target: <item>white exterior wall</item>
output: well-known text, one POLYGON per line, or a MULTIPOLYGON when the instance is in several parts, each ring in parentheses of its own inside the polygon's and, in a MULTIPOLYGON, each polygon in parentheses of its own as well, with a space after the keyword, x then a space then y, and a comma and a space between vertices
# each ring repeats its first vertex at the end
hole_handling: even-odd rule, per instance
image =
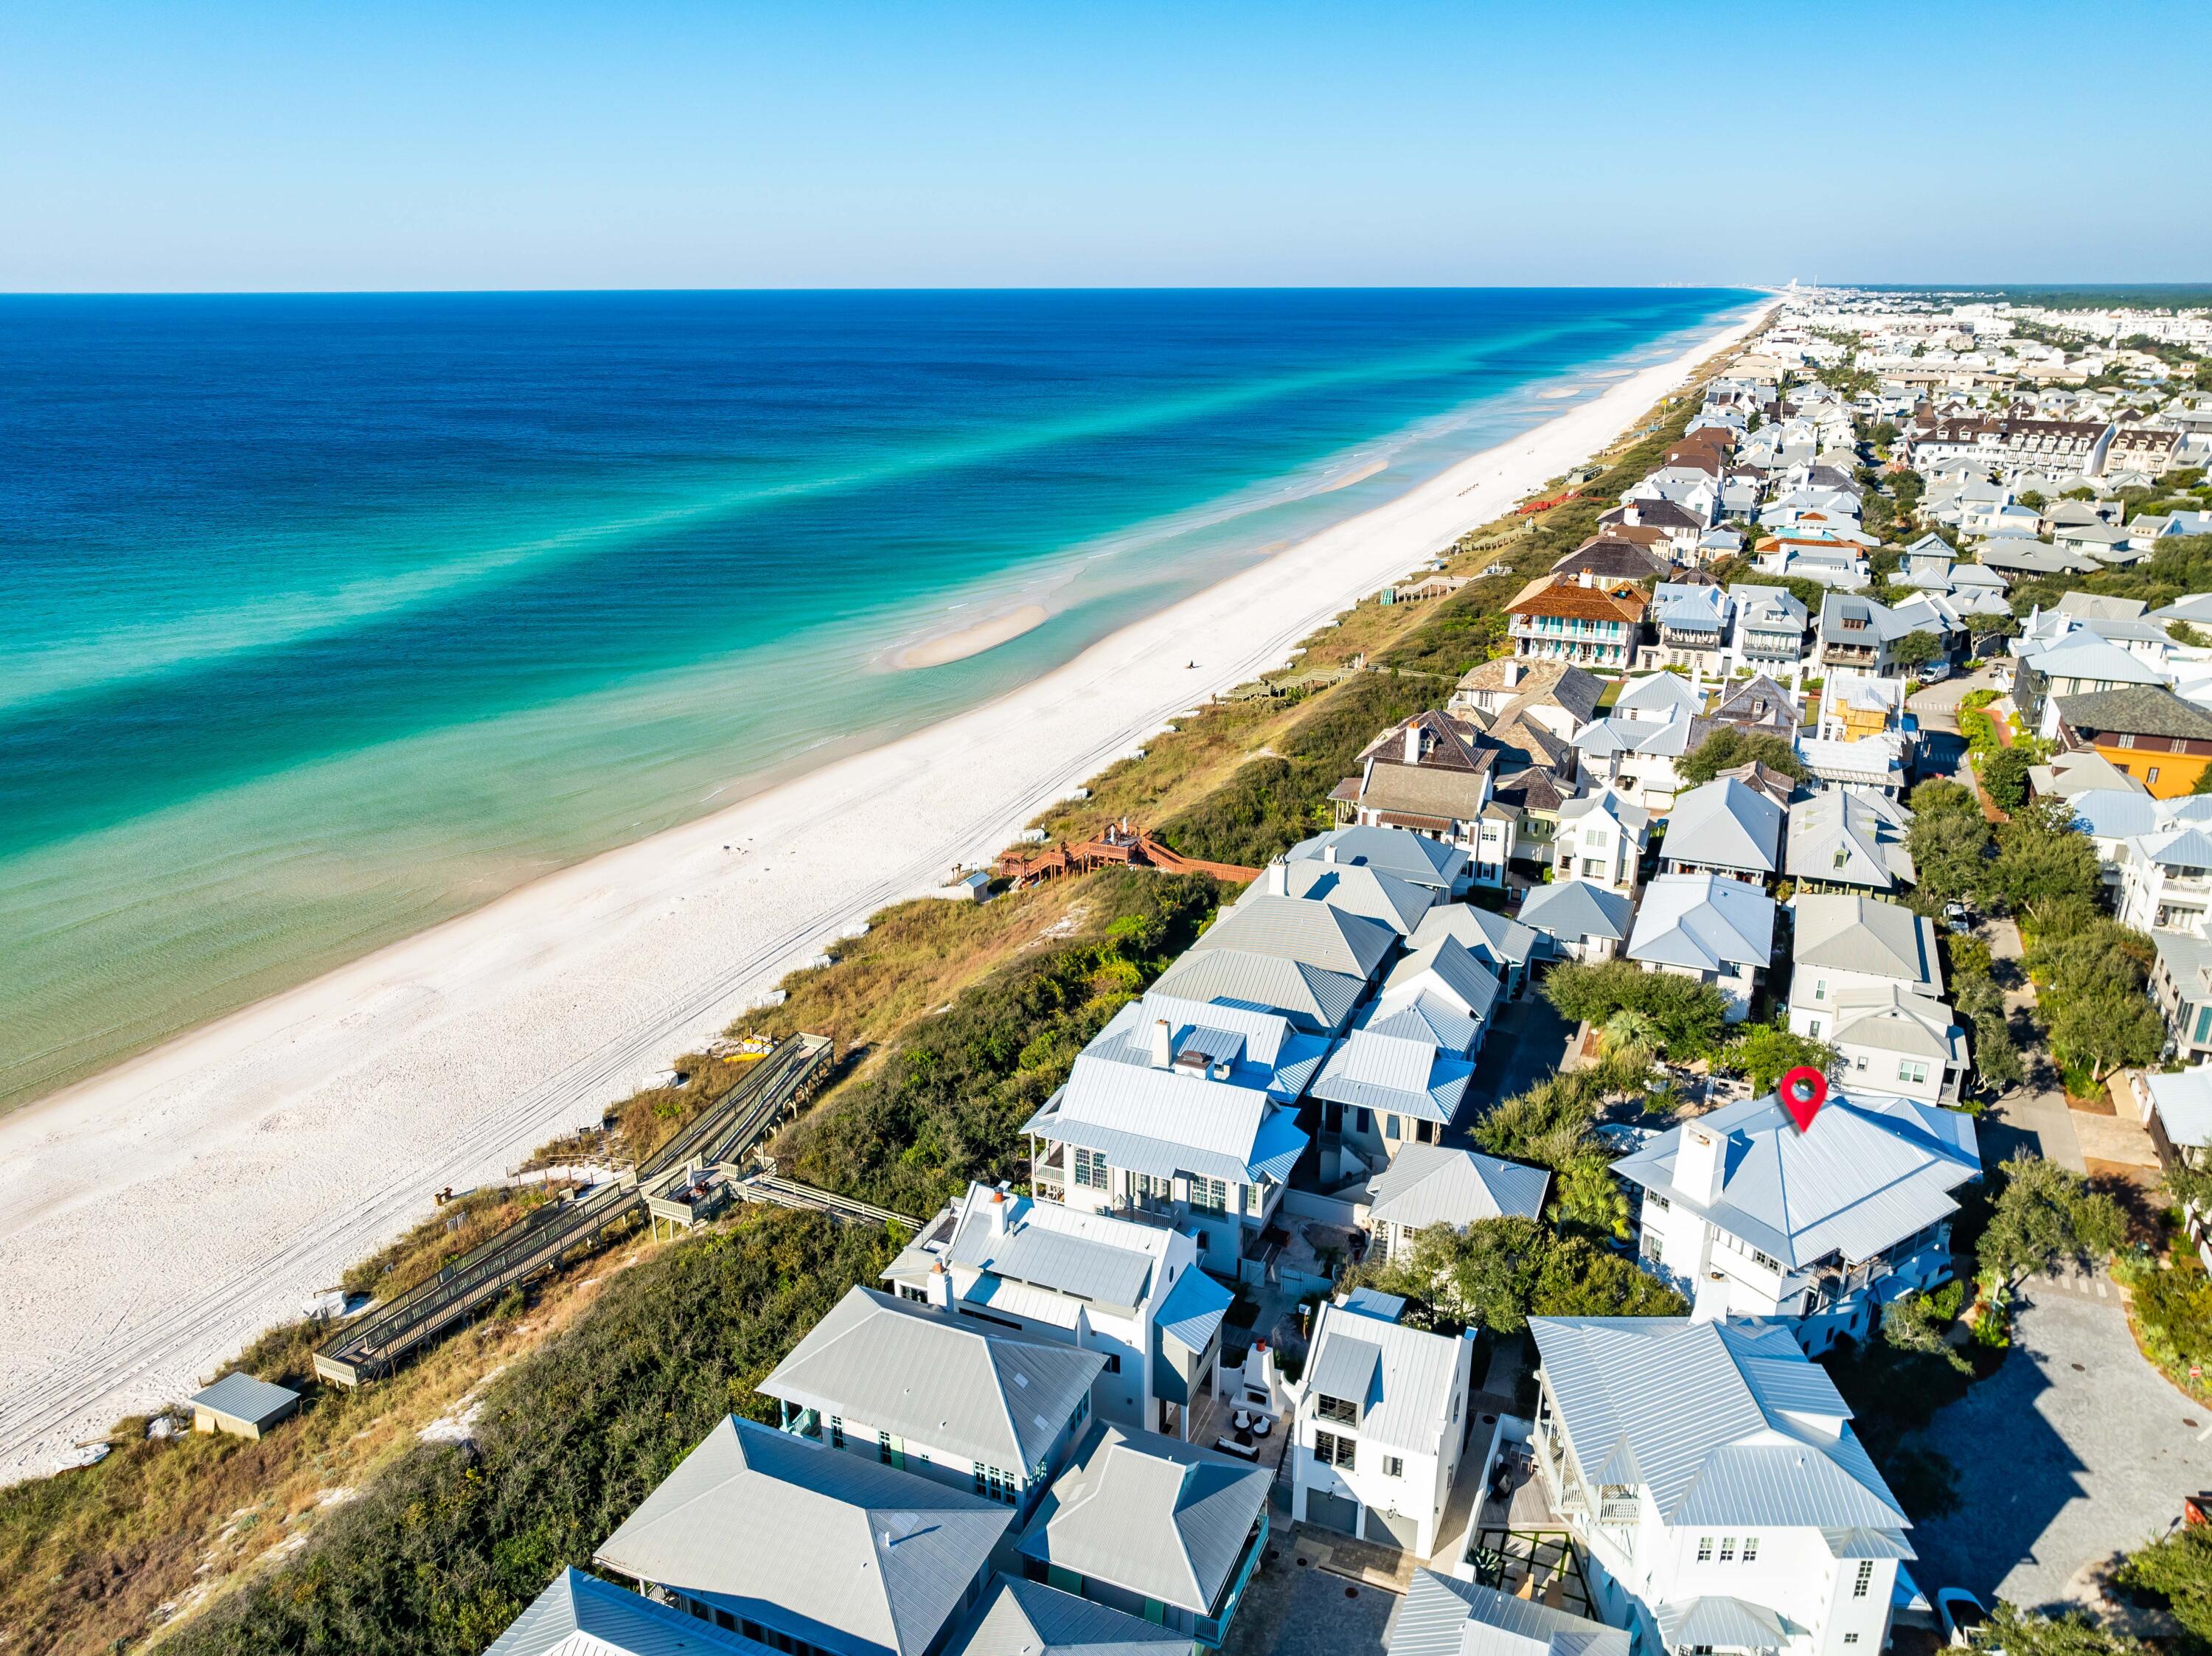
POLYGON ((1733 968, 1725 972, 1700 971, 1662 963, 1639 962, 1644 971, 1683 977, 1710 984, 1720 989, 1727 1003, 1723 1018, 1726 1023, 1739 1023, 1748 1017, 1759 968, 1748 964, 1725 963, 1733 968))
MULTIPOLYGON (((1799 965, 1793 969, 1788 1013, 1788 1026, 1793 1033, 1825 1040, 1832 1040, 1838 1022, 1837 999, 1839 996, 1850 991, 1886 989, 1893 986, 1936 999, 1938 992, 1930 986, 1917 986, 1881 974, 1824 966, 1799 965)), ((1876 1084, 1873 1090, 1889 1091, 1893 1089, 1876 1084)))
POLYGON ((1553 841, 1553 858, 1556 877, 1562 882, 1577 878, 1625 895, 1633 895, 1641 852, 1636 837, 1612 817, 1595 812, 1563 823, 1553 841))
POLYGON ((1350 1498, 1358 1503, 1363 1532, 1369 1508, 1413 1518, 1419 1526, 1414 1556, 1425 1561, 1432 1556, 1440 1538, 1437 1532, 1461 1461, 1467 1429, 1474 1334, 1460 1338, 1448 1417, 1438 1422, 1438 1441, 1430 1453, 1386 1445, 1364 1438, 1357 1428, 1318 1418, 1315 1393, 1303 1392, 1298 1398, 1291 1455, 1293 1481, 1292 1516, 1295 1522, 1306 1522, 1309 1495, 1314 1491, 1350 1498), (1315 1435, 1320 1430, 1357 1441, 1354 1466, 1345 1468, 1320 1461, 1314 1454, 1315 1435), (1395 1477, 1385 1472, 1385 1459, 1392 1456, 1402 1463, 1402 1472, 1395 1477))
POLYGON ((2118 866, 2118 918, 2121 924, 2137 931, 2166 931, 2203 937, 2208 935, 2207 909, 2212 909, 2212 882, 2174 878, 2130 841, 2124 846, 2118 866))

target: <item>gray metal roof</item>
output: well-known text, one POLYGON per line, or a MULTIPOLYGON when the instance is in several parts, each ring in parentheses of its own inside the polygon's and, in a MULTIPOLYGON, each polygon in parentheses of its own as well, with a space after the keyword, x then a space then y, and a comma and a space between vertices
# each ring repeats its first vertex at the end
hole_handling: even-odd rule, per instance
POLYGON ((1294 1111, 1278 1104, 1266 1089, 1195 1073, 1101 1061, 1086 1054, 1077 1057, 1066 1087, 1024 1130, 1108 1153, 1111 1164, 1171 1177, 1183 1169, 1212 1178, 1246 1180, 1287 1148, 1294 1154, 1306 1139, 1294 1129, 1294 1111), (1288 1117, 1293 1122, 1285 1137, 1278 1119, 1288 1117), (1138 1140, 1160 1148, 1141 1151, 1138 1140))
POLYGON ((1779 805, 1734 778, 1722 778, 1692 790, 1676 800, 1668 818, 1666 854, 1671 858, 1703 866, 1732 869, 1764 875, 1778 872, 1784 812, 1779 805))
MULTIPOLYGON (((1273 953, 1218 947, 1188 951, 1157 980, 1156 991, 1168 996, 1278 1012, 1324 1032, 1338 1028, 1366 988, 1366 975, 1334 972, 1273 953)), ((1298 902, 1294 899, 1274 899, 1282 902, 1298 902)))
POLYGON ((1411 937, 1410 945, 1418 949, 1449 935, 1462 943, 1476 959, 1494 968, 1526 964, 1536 946, 1536 935, 1530 927, 1514 919, 1468 904, 1442 904, 1425 913, 1411 937))
POLYGON ((1706 875, 1662 875, 1647 886, 1626 953, 1632 960, 1702 971, 1725 972, 1744 964, 1764 968, 1771 960, 1775 904, 1761 889, 1724 877, 1706 875))
POLYGON ((1190 1636, 1036 1581, 1000 1574, 994 1580, 969 1626, 948 1649, 945 1656, 1059 1656, 1059 1653, 1082 1653, 1082 1656, 1170 1656, 1170 1647, 1188 1650, 1190 1636))
MULTIPOLYGON (((1384 923, 1402 936, 1409 934, 1439 896, 1435 887, 1413 883, 1382 870, 1358 864, 1301 860, 1284 863, 1282 876, 1288 896, 1305 901, 1324 902, 1344 912, 1384 923)), ((1249 886, 1233 909, 1240 909, 1270 894, 1265 877, 1249 886)))
POLYGON ((1850 1408, 1784 1325, 1765 1321, 1696 1322, 1687 1319, 1537 1319, 1529 1323, 1560 1424, 1587 1482, 1643 1486, 1668 1524, 1901 1529, 1911 1524, 1848 1425, 1850 1408))
MULTIPOLYGON (((1614 712, 1657 714, 1659 723, 1676 723, 1675 714, 1694 714, 1703 712, 1705 698, 1679 675, 1662 671, 1648 674, 1629 681, 1614 703, 1614 712)), ((1715 589, 1662 585, 1659 590, 1697 595, 1711 593, 1715 589)))
POLYGON ((1521 907, 1520 920, 1535 931, 1564 942, 1579 943, 1586 936, 1617 941, 1628 936, 1635 907, 1626 896, 1577 879, 1534 889, 1521 907))
POLYGON ((1902 905, 1860 895, 1805 894, 1792 900, 1795 924, 1794 961, 1798 967, 1814 966, 1882 976, 1941 996, 1942 981, 1934 923, 1902 905))
POLYGON ((238 1371, 224 1376, 188 1399, 191 1405, 259 1424, 299 1404, 301 1393, 238 1371))
POLYGON ((569 1568, 562 1571, 487 1649, 484 1656, 732 1656, 732 1652, 767 1656, 771 1648, 569 1568))
POLYGON ((1311 1342, 1306 1388, 1309 1395, 1322 1393, 1346 1398, 1360 1406, 1359 1430, 1362 1439, 1419 1453, 1435 1454, 1444 1434, 1453 1429, 1450 1415, 1462 1342, 1448 1336, 1411 1328, 1352 1305, 1324 1303, 1311 1342))
POLYGON ((1194 1266, 1183 1271, 1157 1313, 1155 1325, 1160 1331, 1194 1353, 1203 1352, 1211 1343, 1235 1299, 1233 1291, 1194 1266))
POLYGON ((1549 1170, 1505 1161, 1474 1151, 1416 1143, 1403 1145, 1389 1167, 1369 1182, 1371 1219, 1417 1229, 1441 1222, 1459 1229, 1476 1222, 1509 1215, 1534 1217, 1540 1215, 1551 1176, 1549 1170))
POLYGON ((1917 877, 1905 837, 1911 813, 1874 792, 1846 786, 1826 789, 1790 806, 1784 868, 1790 877, 1827 884, 1855 885, 1885 891, 1917 877))
POLYGON ((1893 1530, 1852 1526, 1822 1529, 1822 1538, 1832 1556, 1840 1559, 1893 1559, 1905 1561, 1916 1558, 1917 1555, 1900 1533, 1893 1530))
POLYGON ((1700 1212, 1719 1228, 1795 1268, 1809 1266, 1836 1253, 1848 1261, 1863 1261, 1957 1209, 1948 1192, 1979 1176, 1981 1169, 1972 1119, 1959 1113, 1895 1096, 1835 1090, 1808 1130, 1800 1131, 1774 1095, 1737 1101, 1658 1136, 1642 1149, 1613 1164, 1615 1174, 1700 1212), (1725 1162, 1719 1195, 1709 1204, 1677 1186, 1674 1175, 1684 1134, 1692 1131, 1720 1136, 1725 1162))
POLYGON ((1423 1040, 1440 1049, 1464 1055, 1474 1043, 1481 1027, 1454 1002, 1423 989, 1408 998, 1393 997, 1388 1004, 1378 1004, 1364 1021, 1364 1027, 1382 1034, 1423 1040))
POLYGON ((1790 1630, 1778 1615, 1764 1606, 1730 1596, 1710 1595, 1657 1605, 1654 1612, 1668 1649, 1708 1648, 1717 1651, 1779 1651, 1789 1642, 1790 1630))
MULTIPOLYGON (((1109 1165, 1168 1179, 1194 1175, 1231 1181, 1285 1180, 1310 1137, 1297 1126, 1295 1108, 1276 1105, 1253 1123, 1248 1148, 1241 1152, 1190 1143, 1193 1135, 1170 1120, 1158 1120, 1151 1131, 1062 1113, 1069 1089, 1064 1089, 1021 1129, 1050 1140, 1091 1149, 1104 1156, 1109 1165)), ((1171 1097, 1158 1101, 1189 1109, 1195 1101, 1171 1097)))
POLYGON ((1069 1464, 1051 1485, 1018 1545, 1023 1555, 1202 1616, 1210 1615, 1227 1585, 1247 1538, 1267 1504, 1272 1472, 1178 1440, 1101 1422, 1094 1422, 1069 1464))
POLYGON ((1835 1046, 1871 1048, 1962 1068, 1969 1059, 1966 1035, 1947 1004, 1922 994, 1912 993, 1894 983, 1875 988, 1844 991, 1831 998, 1836 1021, 1832 1042, 1835 1046))
POLYGON ((1324 858, 1333 852, 1336 864, 1365 864, 1447 893, 1462 878, 1470 858, 1464 851, 1404 829, 1376 826, 1358 825, 1335 829, 1300 842, 1285 853, 1291 861, 1324 858))
POLYGON ((721 1421, 597 1551, 595 1560, 615 1572, 682 1592, 693 1598, 824 1647, 898 1656, 921 1656, 955 1614, 1012 1519, 1009 1508, 937 1482, 747 1421, 721 1421))
POLYGON ((1491 1587, 1446 1576, 1427 1568, 1418 1568, 1389 1629, 1388 1656, 1630 1656, 1631 1634, 1536 1602, 1510 1596, 1491 1587))
POLYGON ((1010 1338, 982 1324, 855 1285, 758 1386, 762 1393, 826 1414, 848 1416, 881 1430, 1008 1471, 1027 1471, 1042 1464, 1106 1363, 1098 1353, 1010 1338))
POLYGON ((946 1253, 950 1262, 1124 1311, 1133 1311, 1144 1302, 1151 1281, 1154 1260, 1146 1253, 1028 1222, 1036 1207, 1028 1198, 1009 1198, 997 1204, 985 1196, 969 1203, 946 1253), (992 1207, 1002 1207, 1006 1212, 1004 1230, 994 1230, 992 1207))
POLYGON ((1318 901, 1263 892, 1245 897, 1201 934, 1184 957, 1219 949, 1264 955, 1362 980, 1370 977, 1400 935, 1394 925, 1318 901))
POLYGON ((1431 1040, 1416 1034, 1394 1034, 1370 1026, 1355 1029, 1331 1054, 1311 1092, 1318 1098, 1449 1124, 1456 1117, 1472 1076, 1473 1065, 1457 1052, 1443 1050, 1431 1040))

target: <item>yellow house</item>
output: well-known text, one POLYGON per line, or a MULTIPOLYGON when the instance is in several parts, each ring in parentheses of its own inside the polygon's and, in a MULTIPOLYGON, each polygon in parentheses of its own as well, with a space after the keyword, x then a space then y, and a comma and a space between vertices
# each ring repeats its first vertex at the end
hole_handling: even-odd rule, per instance
POLYGON ((2058 730, 2063 746, 2071 751, 2092 750, 2143 785, 2153 798, 2171 798, 2191 794, 2212 762, 2212 713, 2155 685, 2130 687, 2057 699, 2058 730))

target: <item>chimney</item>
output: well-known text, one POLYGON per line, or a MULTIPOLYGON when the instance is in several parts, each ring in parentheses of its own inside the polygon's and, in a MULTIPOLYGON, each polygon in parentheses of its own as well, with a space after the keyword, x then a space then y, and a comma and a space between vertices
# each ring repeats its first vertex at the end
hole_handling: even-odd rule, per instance
POLYGON ((1173 1051, 1170 1026, 1164 1018, 1156 1020, 1152 1028, 1151 1056, 1152 1067, 1164 1069, 1172 1066, 1173 1051))
POLYGON ((1323 846, 1322 859, 1326 864, 1334 864, 1338 862, 1338 846, 1333 840, 1323 846))
POLYGON ((1594 572, 1587 568, 1580 572, 1577 579, 1579 586, 1588 589, 1594 586, 1594 572))
POLYGON ((1673 1183, 1685 1198, 1703 1206, 1709 1206, 1718 1198, 1725 1174, 1726 1141, 1724 1135, 1693 1122, 1685 1125, 1676 1154, 1673 1183))
POLYGON ((1287 858, 1279 855, 1271 861, 1267 873, 1268 890, 1272 895, 1288 895, 1287 858))
POLYGON ((1409 722, 1404 731, 1404 762, 1408 765, 1418 765, 1421 756, 1421 734, 1418 723, 1409 722))
POLYGON ((995 1238, 1003 1238, 1006 1232, 1011 1206, 1004 1189, 994 1189, 990 1193, 988 1212, 989 1232, 995 1238))
POLYGON ((926 1286, 927 1301, 933 1307, 947 1310, 951 1309, 952 1298, 952 1282, 945 1266, 941 1260, 933 1265, 926 1286))

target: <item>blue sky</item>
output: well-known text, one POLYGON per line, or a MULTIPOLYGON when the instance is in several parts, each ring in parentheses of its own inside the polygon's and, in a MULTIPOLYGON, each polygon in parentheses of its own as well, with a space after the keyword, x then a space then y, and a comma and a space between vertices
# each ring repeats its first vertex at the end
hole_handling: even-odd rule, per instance
POLYGON ((2212 4, 2190 3, 1960 4, 1390 3, 723 3, 62 4, 11 2, 0 14, 0 289, 1652 282, 2165 281, 2212 280, 2212 215, 2198 191, 2212 144, 2212 102, 2187 89, 2212 44, 2212 4))

